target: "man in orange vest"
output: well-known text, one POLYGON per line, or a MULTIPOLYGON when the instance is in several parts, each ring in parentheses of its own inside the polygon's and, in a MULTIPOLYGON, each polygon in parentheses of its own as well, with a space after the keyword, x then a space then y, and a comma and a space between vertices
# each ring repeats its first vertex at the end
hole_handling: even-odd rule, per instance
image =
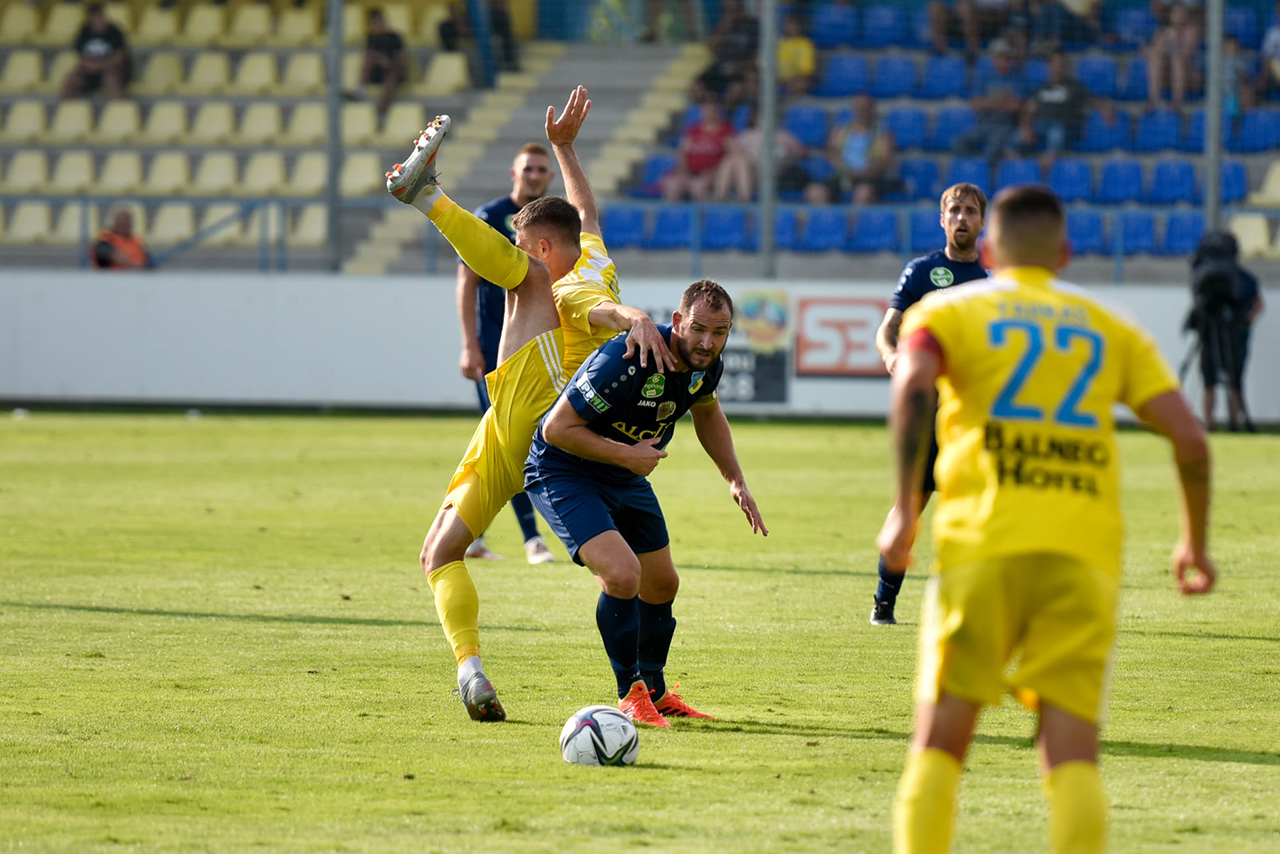
POLYGON ((131 269, 148 268, 152 266, 151 258, 143 243, 133 232, 133 217, 128 209, 121 208, 114 212, 111 226, 101 232, 91 251, 91 259, 94 266, 100 269, 131 269))

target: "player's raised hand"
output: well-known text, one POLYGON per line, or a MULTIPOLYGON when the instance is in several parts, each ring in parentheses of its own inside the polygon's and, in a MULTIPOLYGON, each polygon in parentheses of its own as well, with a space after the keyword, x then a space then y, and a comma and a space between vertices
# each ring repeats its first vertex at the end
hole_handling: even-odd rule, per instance
POLYGON ((891 572, 904 573, 912 562, 911 550, 915 537, 918 514, 911 513, 895 504, 885 522, 877 541, 879 551, 884 557, 886 566, 891 572))
POLYGON ((626 468, 636 474, 642 476, 647 476, 656 468, 660 460, 668 456, 667 452, 656 447, 659 440, 658 438, 643 439, 631 446, 627 458, 626 468))
POLYGON ((630 358, 638 352, 641 366, 647 368, 651 359, 659 373, 664 373, 668 369, 675 369, 676 360, 661 333, 651 318, 643 317, 634 323, 628 333, 624 358, 630 358))
POLYGON ((1216 582, 1218 574, 1216 566, 1204 552, 1197 553, 1188 543, 1182 542, 1175 549, 1172 556, 1173 568, 1178 589, 1183 595, 1197 595, 1209 593, 1216 582), (1188 573, 1189 569, 1194 571, 1188 573))
POLYGON ((753 497, 744 482, 730 483, 731 494, 737 504, 743 511, 754 533, 760 533, 767 537, 769 532, 763 521, 759 510, 753 497))
POLYGON ((557 118, 554 106, 547 106, 545 129, 547 138, 553 145, 569 145, 573 143, 589 111, 591 105, 586 88, 580 85, 570 94, 561 116, 557 118))

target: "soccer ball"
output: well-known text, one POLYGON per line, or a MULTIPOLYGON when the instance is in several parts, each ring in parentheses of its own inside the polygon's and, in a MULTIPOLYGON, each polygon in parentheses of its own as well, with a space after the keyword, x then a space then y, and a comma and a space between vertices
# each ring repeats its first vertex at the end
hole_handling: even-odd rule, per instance
POLYGON ((638 734, 634 725, 621 710, 612 706, 598 705, 584 708, 570 717, 563 727, 560 737, 560 747, 563 758, 570 763, 592 766, 601 765, 610 766, 634 764, 638 753, 638 734))

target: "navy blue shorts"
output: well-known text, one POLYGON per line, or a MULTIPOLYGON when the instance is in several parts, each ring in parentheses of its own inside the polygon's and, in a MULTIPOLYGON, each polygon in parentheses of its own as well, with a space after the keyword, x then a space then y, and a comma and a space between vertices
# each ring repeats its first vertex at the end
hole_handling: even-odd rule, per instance
POLYGON ((669 545, 669 536, 660 506, 649 482, 640 476, 624 484, 605 483, 580 473, 543 472, 526 480, 526 491, 536 508, 562 542, 575 562, 582 565, 578 553, 582 545, 604 532, 617 530, 636 555, 657 551, 669 545))

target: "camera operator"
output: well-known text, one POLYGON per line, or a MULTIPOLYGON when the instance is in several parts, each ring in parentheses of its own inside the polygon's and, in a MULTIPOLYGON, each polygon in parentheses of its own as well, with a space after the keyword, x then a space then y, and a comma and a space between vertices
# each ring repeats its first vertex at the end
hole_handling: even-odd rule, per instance
POLYGON ((1255 429, 1249 416, 1243 395, 1243 377, 1251 327, 1264 308, 1256 278, 1238 264, 1238 244, 1231 232, 1213 231, 1204 235, 1191 261, 1193 306, 1185 325, 1186 331, 1195 331, 1200 354, 1200 368, 1203 385, 1204 420, 1207 429, 1212 429, 1216 400, 1216 386, 1221 384, 1227 387, 1229 430, 1237 433, 1242 427, 1252 433, 1255 429))

